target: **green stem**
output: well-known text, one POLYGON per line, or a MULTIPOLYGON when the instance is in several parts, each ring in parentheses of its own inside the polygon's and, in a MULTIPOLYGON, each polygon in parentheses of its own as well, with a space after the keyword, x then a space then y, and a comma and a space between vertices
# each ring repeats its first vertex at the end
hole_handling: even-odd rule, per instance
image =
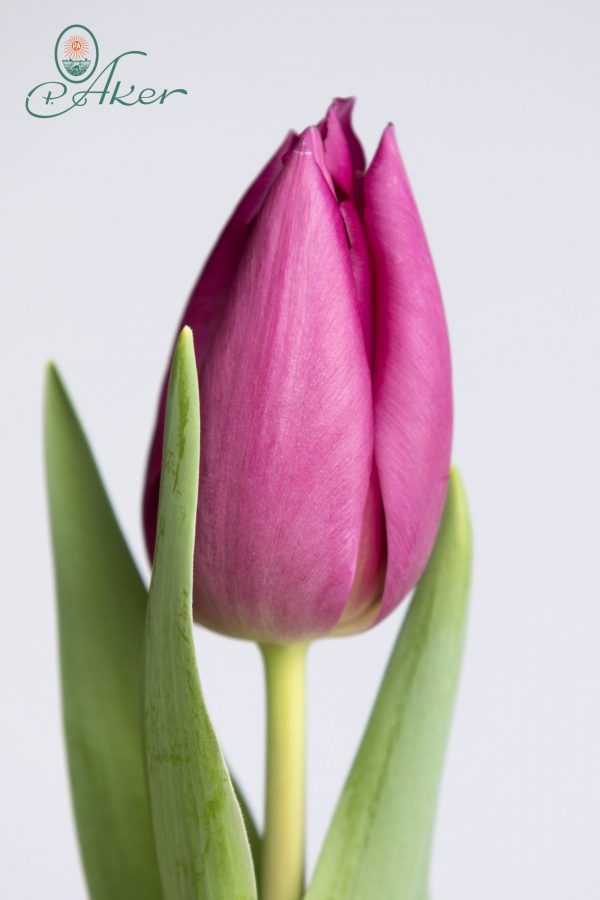
POLYGON ((261 900, 299 900, 303 892, 304 869, 305 765, 305 682, 306 644, 278 645, 261 645, 265 669, 267 704, 267 745, 265 827, 261 871, 261 900))

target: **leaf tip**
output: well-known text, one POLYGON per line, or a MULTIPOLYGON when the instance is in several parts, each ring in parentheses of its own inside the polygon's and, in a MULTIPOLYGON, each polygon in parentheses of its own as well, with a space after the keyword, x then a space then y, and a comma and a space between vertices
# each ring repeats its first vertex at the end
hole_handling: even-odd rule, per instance
POLYGON ((45 372, 44 395, 43 408, 46 433, 46 440, 48 436, 48 430, 59 408, 64 405, 66 398, 66 391, 59 371, 54 361, 49 361, 46 366, 45 372))
POLYGON ((58 389, 62 389, 62 380, 56 363, 51 359, 46 365, 45 370, 45 385, 46 397, 49 392, 58 389))
POLYGON ((455 517, 467 523, 469 522, 469 517, 466 493, 463 480, 459 470, 456 465, 452 464, 450 468, 447 499, 447 505, 453 512, 455 517))
POLYGON ((190 344, 193 348, 193 332, 191 328, 186 324, 182 329, 179 336, 177 343, 177 350, 181 350, 186 349, 190 347, 190 344))

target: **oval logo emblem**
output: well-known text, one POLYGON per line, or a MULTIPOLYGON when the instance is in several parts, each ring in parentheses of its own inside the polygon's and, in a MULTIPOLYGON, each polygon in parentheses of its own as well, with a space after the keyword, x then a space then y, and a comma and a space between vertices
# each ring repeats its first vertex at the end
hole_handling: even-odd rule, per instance
POLYGON ((69 26, 60 33, 55 45, 55 60, 57 68, 62 77, 71 82, 78 83, 90 78, 96 68, 98 61, 98 46, 94 35, 89 29, 82 25, 75 24, 69 26))

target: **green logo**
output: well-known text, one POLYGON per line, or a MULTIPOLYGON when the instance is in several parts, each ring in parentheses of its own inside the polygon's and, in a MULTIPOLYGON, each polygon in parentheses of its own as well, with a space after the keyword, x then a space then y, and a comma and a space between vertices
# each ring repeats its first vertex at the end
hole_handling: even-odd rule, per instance
POLYGON ((73 109, 87 106, 89 101, 95 100, 100 106, 147 106, 155 104, 163 105, 167 98, 174 94, 187 95, 187 90, 182 88, 168 89, 138 88, 131 81, 126 88, 116 74, 120 64, 126 57, 146 57, 146 51, 134 50, 126 51, 116 56, 95 76, 100 57, 98 43, 94 34, 86 26, 75 24, 67 27, 59 35, 54 46, 54 61, 61 80, 43 82, 30 90, 25 101, 26 111, 35 118, 55 118, 73 109), (78 90, 71 86, 84 83, 86 87, 78 90))
POLYGON ((55 44, 55 61, 59 72, 69 81, 77 83, 91 77, 97 65, 99 53, 96 39, 92 32, 83 25, 72 25, 62 31, 55 44))

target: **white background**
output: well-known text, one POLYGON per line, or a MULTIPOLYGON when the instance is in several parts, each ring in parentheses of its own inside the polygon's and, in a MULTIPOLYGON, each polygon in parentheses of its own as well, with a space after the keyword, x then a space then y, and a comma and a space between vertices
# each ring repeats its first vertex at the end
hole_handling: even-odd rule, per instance
MULTIPOLYGON (((598 510, 600 502, 598 420, 599 370, 599 8, 594 0, 525 0, 437 2, 216 2, 25 4, 4 3, 2 27, 0 432, 1 624, 0 894, 8 898, 76 900, 85 896, 71 819, 60 724, 55 617, 43 484, 40 423, 44 362, 56 358, 77 404, 134 552, 145 568, 138 503, 156 396, 175 326, 198 269, 239 195, 288 129, 317 121, 333 95, 357 93, 356 124, 370 155, 387 120, 393 119, 437 263, 451 329, 457 411, 454 455, 467 483, 475 528, 476 561, 466 657, 439 810, 432 884, 434 900, 598 900, 600 809, 598 510), (128 109, 90 105, 55 120, 36 121, 23 110, 26 91, 53 76, 53 45, 61 29, 80 21, 95 31, 104 61, 129 48, 149 52, 127 69, 139 87, 186 87, 190 94, 157 106, 128 109)), ((308 861, 312 868, 400 621, 399 613, 367 636, 319 644, 310 655, 309 714, 308 861)), ((262 797, 262 710, 260 661, 254 647, 200 632, 196 643, 206 696, 222 742, 257 811, 262 797)))

